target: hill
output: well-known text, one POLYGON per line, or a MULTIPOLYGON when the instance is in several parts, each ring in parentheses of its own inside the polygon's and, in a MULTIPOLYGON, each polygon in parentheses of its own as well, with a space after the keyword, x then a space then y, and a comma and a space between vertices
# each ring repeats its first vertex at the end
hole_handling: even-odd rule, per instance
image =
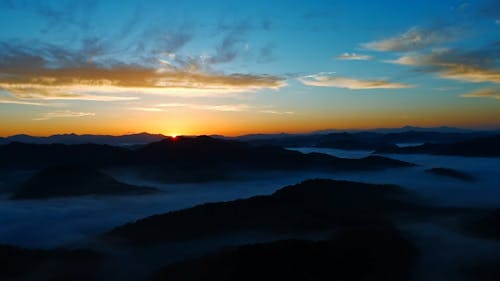
POLYGON ((389 217, 396 216, 410 216, 428 211, 426 207, 421 206, 413 196, 397 186, 368 184, 354 182, 317 179, 306 181, 296 185, 284 187, 271 195, 255 197, 227 202, 203 204, 192 208, 149 217, 114 229, 107 233, 105 237, 120 241, 137 244, 144 244, 169 241, 186 240, 242 232, 295 233, 330 230, 341 226, 352 225, 361 225, 365 226, 385 224, 390 221, 389 217))
POLYGON ((91 168, 79 166, 54 166, 56 167, 45 168, 36 174, 13 193, 12 199, 39 199, 59 197, 90 195, 117 195, 150 193, 156 190, 148 187, 140 187, 121 183, 109 176, 103 173, 91 168))

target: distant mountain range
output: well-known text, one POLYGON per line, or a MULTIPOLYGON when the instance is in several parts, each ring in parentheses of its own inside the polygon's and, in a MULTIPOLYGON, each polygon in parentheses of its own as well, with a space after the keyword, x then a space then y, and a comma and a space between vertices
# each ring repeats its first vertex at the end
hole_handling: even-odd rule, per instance
MULTIPOLYGON (((291 140, 297 140, 313 138, 317 138, 328 135, 350 134, 357 135, 355 134, 371 133, 380 135, 401 134, 406 134, 410 133, 415 135, 422 134, 433 134, 436 136, 443 134, 450 137, 463 136, 481 136, 495 134, 500 134, 500 130, 475 130, 450 127, 432 127, 426 128, 410 126, 405 126, 400 128, 387 128, 360 130, 359 129, 345 130, 338 130, 334 129, 315 131, 309 133, 295 134, 286 133, 270 134, 251 134, 234 137, 228 137, 220 135, 210 135, 215 138, 232 139, 247 141, 291 140)), ((32 136, 24 134, 15 135, 6 137, 0 137, 0 144, 6 144, 12 142, 17 142, 37 144, 53 144, 57 143, 64 144, 85 144, 89 143, 110 145, 117 146, 128 146, 141 145, 159 141, 170 137, 160 134, 151 134, 145 132, 141 133, 115 136, 111 135, 99 135, 85 134, 81 135, 75 134, 60 134, 43 137, 32 136)))
POLYGON ((482 137, 463 140, 452 143, 425 143, 420 145, 404 147, 392 146, 386 146, 386 147, 377 149, 376 153, 416 154, 424 154, 447 155, 469 156, 492 157, 500 157, 500 135, 495 135, 493 136, 482 137))
POLYGON ((357 129, 339 130, 335 129, 321 130, 313 132, 314 133, 327 133, 350 132, 364 132, 387 133, 399 133, 409 131, 421 132, 423 131, 427 132, 448 133, 467 133, 478 132, 482 130, 469 129, 454 127, 445 126, 431 127, 423 127, 411 126, 407 125, 399 128, 387 128, 365 129, 357 129))
POLYGON ((161 134, 138 133, 140 134, 132 134, 116 136, 108 135, 96 135, 86 134, 82 135, 72 134, 60 134, 43 137, 39 137, 22 134, 1 138, 0 139, 0 144, 6 144, 12 142, 16 142, 36 144, 53 144, 57 143, 64 144, 85 144, 89 143, 119 146, 128 146, 145 144, 162 140, 168 137, 161 134))

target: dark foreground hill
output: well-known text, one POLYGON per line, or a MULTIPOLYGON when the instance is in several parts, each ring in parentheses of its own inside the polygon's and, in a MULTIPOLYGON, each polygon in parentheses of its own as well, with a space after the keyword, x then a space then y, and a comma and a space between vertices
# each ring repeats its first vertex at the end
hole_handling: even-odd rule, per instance
POLYGON ((420 153, 440 155, 474 156, 481 157, 500 157, 500 135, 478 138, 464 141, 442 144, 444 143, 426 143, 422 145, 405 147, 400 147, 394 146, 381 148, 377 149, 376 153, 396 153, 409 154, 420 153))
POLYGON ((104 280, 97 277, 97 269, 99 268, 102 257, 101 255, 93 251, 83 249, 73 250, 66 250, 62 249, 52 250, 27 249, 18 247, 4 245, 0 245, 0 280, 7 281, 27 280, 56 281, 70 280, 79 281, 83 281, 104 280))
POLYGON ((44 169, 35 175, 15 191, 12 196, 13 199, 36 199, 88 195, 120 195, 141 194, 155 192, 154 188, 134 186, 118 182, 110 176, 92 168, 80 166, 57 166, 44 169))
POLYGON ((419 204, 413 195, 394 185, 380 185, 330 180, 310 180, 299 184, 285 187, 268 196, 258 196, 247 199, 226 202, 205 204, 188 209, 149 217, 114 229, 105 236, 119 241, 141 244, 202 238, 217 235, 246 232, 283 233, 299 233, 329 230, 348 225, 376 225, 390 222, 395 217, 405 217, 419 215, 431 210, 419 204))
POLYGON ((463 226, 466 231, 470 234, 479 237, 500 241, 500 208, 498 208, 476 216, 472 216, 466 220, 463 226))
POLYGON ((188 280, 192 281, 211 280, 227 281, 274 280, 285 280, 296 281, 309 280, 313 281, 328 280, 343 280, 347 281, 378 280, 383 281, 410 280, 416 257, 416 248, 398 231, 389 227, 373 227, 371 228, 353 229, 345 231, 341 231, 328 240, 322 241, 286 240, 263 244, 247 245, 208 256, 167 266, 154 276, 153 281, 175 281, 188 280))

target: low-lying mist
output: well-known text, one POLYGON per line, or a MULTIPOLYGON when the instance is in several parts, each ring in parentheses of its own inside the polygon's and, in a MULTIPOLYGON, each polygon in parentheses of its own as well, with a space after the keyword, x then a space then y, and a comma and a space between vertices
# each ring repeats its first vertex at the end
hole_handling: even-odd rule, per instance
MULTIPOLYGON (((145 181, 125 171, 109 171, 117 180, 131 184, 149 186, 157 188, 162 192, 150 195, 132 196, 82 197, 41 200, 10 201, 6 193, 0 200, 0 243, 32 247, 51 248, 61 246, 75 246, 84 244, 105 231, 119 225, 152 215, 185 208, 208 202, 224 201, 264 194, 269 194, 284 186, 297 183, 306 179, 318 177, 359 181, 371 183, 394 183, 415 191, 434 204, 453 206, 500 206, 500 199, 498 187, 498 174, 500 167, 500 158, 482 158, 417 155, 386 155, 393 158, 411 162, 420 165, 416 167, 365 172, 311 173, 295 173, 291 174, 279 173, 254 175, 243 180, 202 183, 178 184, 167 184, 151 181, 145 181), (465 182, 452 178, 435 175, 424 171, 433 167, 452 168, 470 174, 476 179, 472 182, 465 182)), ((369 155, 370 151, 350 151, 330 149, 302 148, 297 150, 304 152, 317 151, 337 156, 357 158, 369 155)))

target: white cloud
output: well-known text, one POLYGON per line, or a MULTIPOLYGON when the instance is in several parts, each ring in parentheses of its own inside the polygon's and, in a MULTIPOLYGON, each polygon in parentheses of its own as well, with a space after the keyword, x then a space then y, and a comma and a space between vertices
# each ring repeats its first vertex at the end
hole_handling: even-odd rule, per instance
POLYGON ((377 41, 370 42, 362 44, 362 47, 372 50, 381 51, 398 51, 400 52, 413 51, 442 44, 453 40, 460 35, 459 29, 452 27, 432 27, 426 28, 418 27, 414 27, 399 35, 377 41))
POLYGON ((309 86, 324 87, 330 87, 345 88, 354 90, 367 89, 397 89, 414 87, 414 85, 399 83, 392 82, 385 80, 363 80, 351 78, 341 77, 328 75, 328 74, 321 73, 319 74, 304 76, 297 79, 304 84, 309 86))
POLYGON ((129 109, 138 111, 155 112, 160 112, 164 111, 164 109, 156 107, 132 107, 129 109))
POLYGON ((369 55, 358 54, 354 53, 346 53, 348 52, 344 53, 335 57, 336 59, 341 60, 369 60, 373 59, 373 57, 369 55))
POLYGON ((493 99, 500 100, 500 89, 498 88, 486 88, 468 93, 461 95, 461 97, 466 98, 488 98, 493 99))
POLYGON ((436 72, 442 78, 471 82, 475 83, 484 82, 500 83, 500 70, 491 65, 491 61, 495 60, 495 54, 487 51, 467 53, 448 49, 437 49, 425 54, 412 53, 408 55, 402 56, 395 60, 387 61, 386 62, 403 65, 418 67, 423 71, 430 72, 436 72))
POLYGON ((44 103, 27 101, 23 100, 15 99, 8 99, 0 98, 0 104, 14 104, 21 105, 40 106, 49 106, 49 104, 44 103))
POLYGON ((96 113, 86 112, 76 112, 68 110, 63 110, 65 111, 59 111, 42 113, 41 112, 40 117, 33 119, 39 121, 52 119, 57 118, 73 118, 77 117, 94 116, 95 114, 96 113))

